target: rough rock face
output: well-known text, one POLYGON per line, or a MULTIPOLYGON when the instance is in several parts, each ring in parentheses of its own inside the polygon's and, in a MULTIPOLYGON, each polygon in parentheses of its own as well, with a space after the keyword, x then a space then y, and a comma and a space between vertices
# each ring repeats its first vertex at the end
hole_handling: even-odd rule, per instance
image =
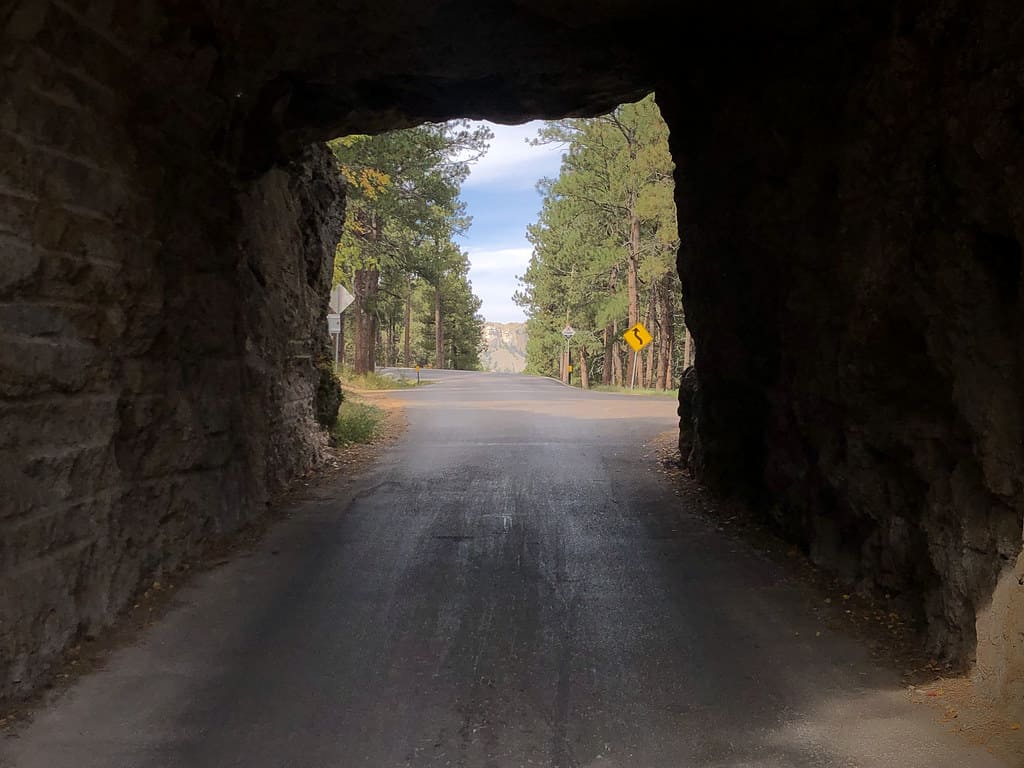
POLYGON ((315 463, 325 440, 313 423, 312 393, 318 381, 316 362, 326 352, 327 336, 321 332, 334 249, 341 227, 341 188, 325 150, 311 151, 249 183, 236 182, 216 152, 215 137, 228 113, 225 102, 189 84, 200 64, 186 56, 174 60, 181 83, 142 93, 145 72, 172 76, 170 69, 146 69, 126 30, 81 16, 64 4, 30 3, 0 12, 3 83, 0 116, 0 465, 0 697, 28 692, 75 636, 94 632, 111 621, 140 588, 202 547, 262 514, 268 494, 315 463))
POLYGON ((327 295, 331 285, 334 252, 343 226, 343 188, 329 150, 319 144, 305 151, 297 161, 269 172, 245 189, 238 201, 243 220, 238 237, 237 282, 242 295, 244 374, 244 434, 248 443, 246 452, 255 467, 265 468, 264 488, 279 490, 295 477, 308 473, 322 459, 327 440, 316 422, 333 423, 340 401, 340 386, 330 370, 333 363, 326 332, 327 295))
POLYGON ((1017 6, 1009 0, 832 4, 787 0, 736 9, 706 2, 527 0, 507 4, 430 0, 410 6, 397 0, 265 1, 256 9, 206 1, 7 0, 0 4, 0 459, 0 695, 28 688, 74 635, 108 622, 141 584, 197 547, 259 514, 269 491, 315 464, 323 440, 314 425, 329 257, 339 230, 339 189, 324 153, 307 147, 331 136, 464 115, 505 120, 597 113, 654 88, 670 125, 677 172, 687 318, 698 344, 696 381, 687 387, 688 445, 695 465, 710 485, 760 502, 823 563, 855 580, 883 585, 918 605, 935 651, 970 658, 979 626, 978 671, 992 695, 1023 697, 1022 591, 1012 566, 1020 551, 1022 520, 1021 327, 1022 47, 1017 6))
POLYGON ((1019 122, 1024 45, 1012 31, 1017 12, 1008 4, 946 3, 941 11, 901 11, 878 25, 866 24, 801 48, 765 48, 759 72, 737 71, 692 86, 683 100, 667 105, 679 167, 677 195, 685 244, 679 260, 691 325, 698 342, 698 387, 693 416, 697 443, 691 459, 703 478, 723 492, 743 494, 765 507, 819 562, 849 578, 904 595, 918 609, 934 653, 957 659, 973 657, 978 612, 998 614, 982 628, 984 683, 1001 668, 1000 695, 1024 697, 1021 626, 1023 590, 1009 571, 993 608, 988 609, 998 577, 1012 566, 1021 548, 1024 464, 1022 432, 1021 263, 1024 211, 1019 174, 1024 158, 1019 122))
POLYGON ((526 363, 527 329, 525 323, 519 322, 500 323, 488 322, 483 325, 482 332, 484 347, 481 357, 483 370, 502 372, 520 373, 524 370, 526 363))

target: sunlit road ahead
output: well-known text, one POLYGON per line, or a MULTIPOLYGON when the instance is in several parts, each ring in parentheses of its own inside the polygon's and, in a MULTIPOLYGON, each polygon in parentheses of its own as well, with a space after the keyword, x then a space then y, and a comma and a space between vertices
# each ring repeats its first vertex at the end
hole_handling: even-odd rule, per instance
POLYGON ((84 680, 19 736, 0 745, 0 765, 22 768, 225 768, 455 766, 735 767, 988 768, 997 762, 946 734, 931 712, 907 704, 895 678, 872 667, 860 645, 818 625, 806 606, 809 595, 781 577, 774 565, 679 505, 642 446, 675 424, 673 399, 580 393, 552 381, 515 376, 427 372, 441 382, 397 395, 407 404, 408 431, 351 491, 332 490, 298 506, 253 554, 201 576, 178 596, 181 604, 131 648, 116 653, 106 669, 84 680))

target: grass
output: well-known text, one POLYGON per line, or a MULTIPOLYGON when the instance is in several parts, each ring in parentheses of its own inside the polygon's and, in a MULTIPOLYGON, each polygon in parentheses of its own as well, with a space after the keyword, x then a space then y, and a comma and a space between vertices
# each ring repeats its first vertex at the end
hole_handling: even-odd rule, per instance
POLYGON ((628 387, 597 384, 592 384, 590 389, 593 391, 623 394, 648 395, 654 395, 670 397, 678 397, 678 389, 674 388, 662 390, 638 387, 632 390, 628 387))
POLYGON ((416 386, 415 378, 410 378, 401 377, 397 379, 375 372, 357 375, 353 373, 351 369, 344 369, 341 374, 342 386, 365 390, 391 390, 412 387, 416 386))
POLYGON ((369 442, 381 434, 386 417, 385 410, 355 398, 351 394, 347 394, 339 409, 338 417, 331 434, 334 443, 342 447, 358 443, 364 443, 369 442))

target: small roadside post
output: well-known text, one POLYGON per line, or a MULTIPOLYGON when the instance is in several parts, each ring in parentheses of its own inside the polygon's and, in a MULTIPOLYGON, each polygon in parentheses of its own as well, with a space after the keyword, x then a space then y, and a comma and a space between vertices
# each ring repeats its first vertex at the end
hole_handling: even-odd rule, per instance
POLYGON ((419 363, 415 366, 417 382, 417 387, 420 383, 420 371, 421 369, 419 363))
POLYGON ((339 284, 333 288, 330 295, 329 304, 331 311, 327 316, 328 326, 328 333, 333 337, 334 349, 334 368, 337 373, 339 363, 341 331, 341 314, 354 300, 354 296, 343 286, 339 284))
POLYGON ((639 352, 652 342, 653 337, 642 323, 638 322, 623 334, 623 338, 634 351, 634 364, 630 389, 634 389, 635 385, 639 352))
POLYGON ((339 352, 341 333, 341 313, 330 313, 327 315, 328 329, 328 333, 332 336, 334 349, 334 366, 337 370, 339 359, 339 352))
POLYGON ((566 349, 567 383, 571 385, 572 368, 571 361, 571 353, 569 345, 570 340, 575 334, 575 330, 567 323, 561 334, 566 338, 566 349))

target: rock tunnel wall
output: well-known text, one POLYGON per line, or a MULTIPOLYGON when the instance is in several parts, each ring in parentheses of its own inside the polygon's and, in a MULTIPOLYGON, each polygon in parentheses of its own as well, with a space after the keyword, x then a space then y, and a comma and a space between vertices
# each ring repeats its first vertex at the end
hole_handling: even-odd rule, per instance
POLYGON ((690 76, 687 98, 667 105, 678 166, 677 194, 684 239, 679 261, 690 325, 698 344, 696 394, 685 393, 684 447, 700 476, 724 493, 744 495, 762 507, 821 564, 849 580, 900 595, 927 627, 931 653, 951 659, 973 659, 979 615, 978 673, 990 694, 1024 702, 1021 566, 1013 567, 1021 549, 1024 467, 1021 270, 1024 229, 1023 57, 1019 7, 1012 3, 945 3, 940 10, 900 10, 817 35, 821 49, 779 38, 776 47, 724 53, 755 69, 709 57, 706 71, 690 76))
POLYGON ((882 586, 917 606, 936 653, 970 658, 979 621, 978 667, 991 691, 1023 699, 1022 598, 1013 565, 1021 543, 1021 402, 1022 62, 1019 10, 1011 0, 827 4, 790 0, 735 9, 698 2, 534 0, 484 6, 470 0, 425 0, 411 13, 403 2, 264 2, 250 14, 207 1, 0 0, 2 83, 0 94, 0 452, 0 695, 28 687, 75 634, 103 625, 149 577, 259 514, 269 493, 314 463, 322 445, 312 422, 330 252, 340 227, 340 192, 323 151, 302 148, 334 136, 462 115, 510 120, 599 113, 653 89, 672 130, 683 246, 680 261, 688 319, 698 343, 696 394, 686 438, 695 468, 717 490, 745 495, 765 508, 822 563, 856 581, 882 586))
POLYGON ((341 217, 341 189, 326 149, 308 151, 294 162, 246 183, 235 182, 219 152, 218 132, 230 107, 203 91, 203 52, 170 41, 162 61, 137 53, 149 32, 146 3, 106 4, 30 2, 0 9, 2 86, 0 112, 0 446, 0 698, 30 691, 74 638, 97 631, 128 605, 140 588, 214 541, 262 515, 268 495, 315 463, 325 442, 313 419, 313 398, 328 340, 320 331, 341 217))

